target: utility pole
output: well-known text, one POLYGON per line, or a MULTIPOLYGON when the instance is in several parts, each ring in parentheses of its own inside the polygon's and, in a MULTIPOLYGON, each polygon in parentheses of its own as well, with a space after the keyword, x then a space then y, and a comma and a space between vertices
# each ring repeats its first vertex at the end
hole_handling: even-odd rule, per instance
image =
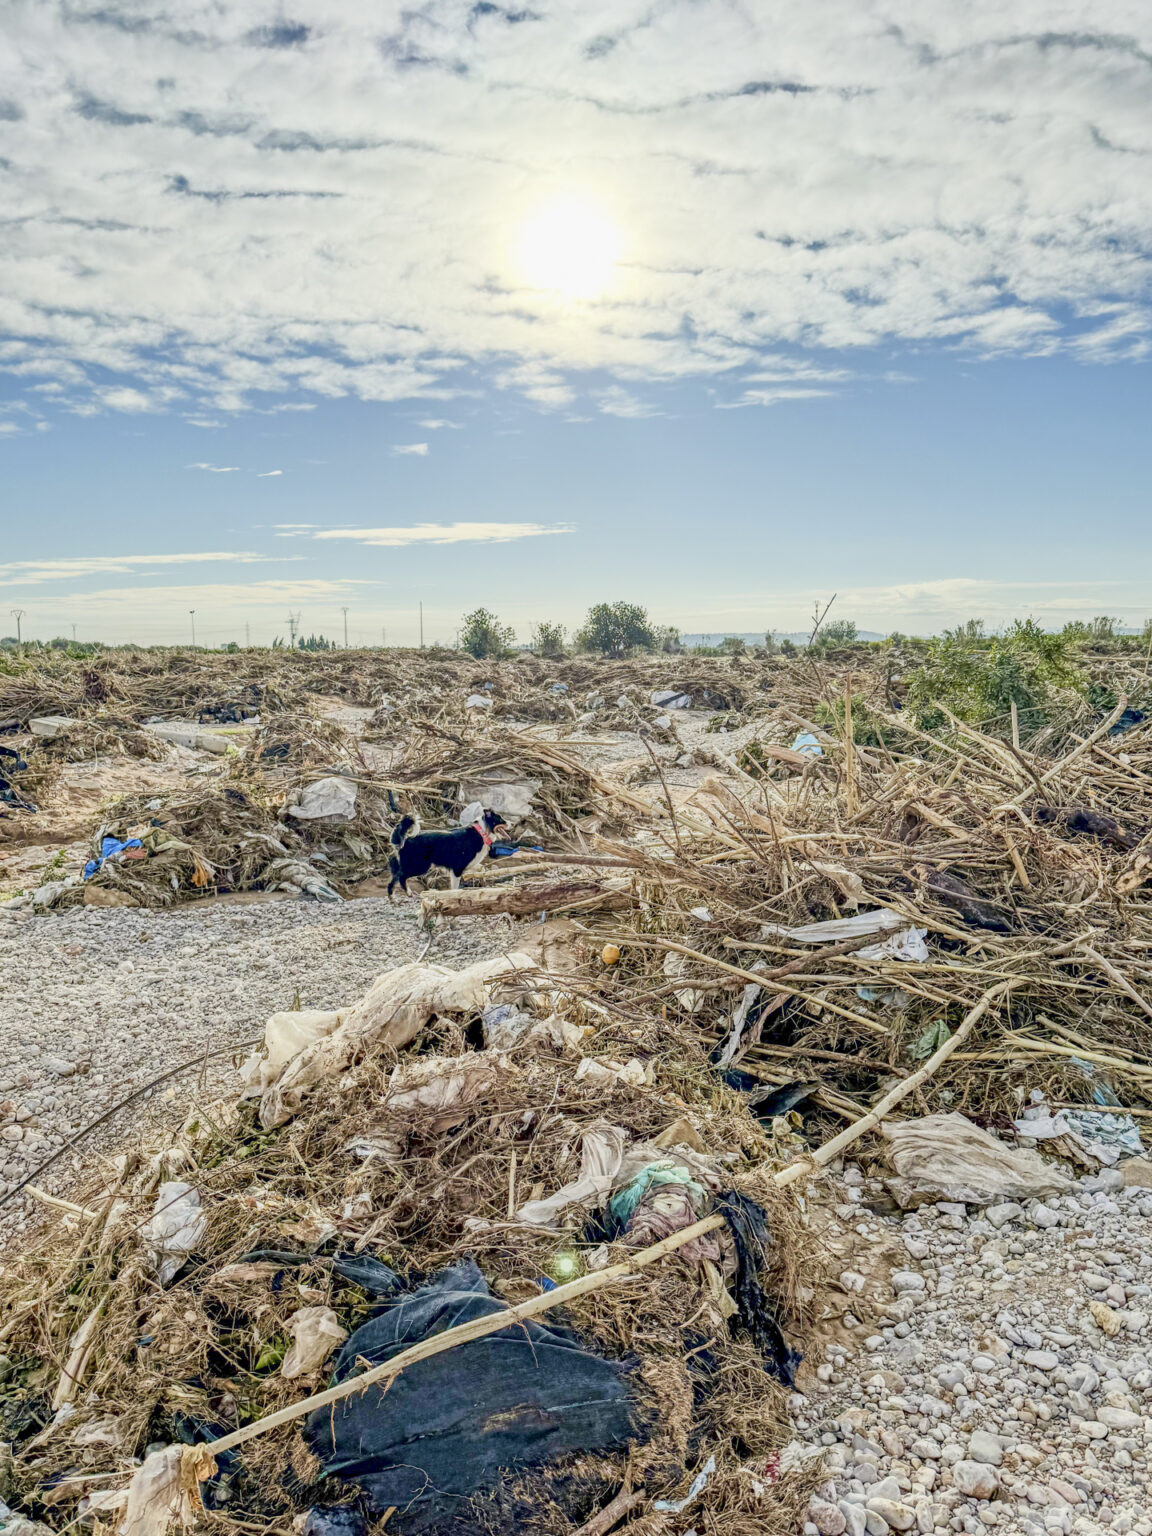
POLYGON ((75 623, 71 624, 72 632, 73 643, 76 643, 77 639, 77 627, 75 623))
POLYGON ((22 609, 13 609, 10 614, 16 619, 17 629, 17 637, 18 647, 22 645, 22 637, 21 622, 26 610, 22 609))
POLYGON ((192 648, 196 648, 196 639, 194 617, 195 619, 195 609, 190 609, 189 611, 191 622, 192 648))
POLYGON ((343 606, 341 610, 343 615, 344 625, 344 648, 349 649, 348 634, 348 606, 343 606))
POLYGON ((382 626, 381 630, 382 644, 382 648, 386 648, 386 627, 382 626))
POLYGON ((292 648, 295 648, 296 634, 301 615, 300 610, 294 614, 290 611, 287 620, 290 631, 290 639, 292 648))
POLYGON ((419 641, 420 649, 424 648, 423 608, 422 600, 419 605, 419 641))
POLYGON ((245 623, 245 644, 246 648, 250 648, 251 644, 250 633, 250 624, 247 620, 245 623))

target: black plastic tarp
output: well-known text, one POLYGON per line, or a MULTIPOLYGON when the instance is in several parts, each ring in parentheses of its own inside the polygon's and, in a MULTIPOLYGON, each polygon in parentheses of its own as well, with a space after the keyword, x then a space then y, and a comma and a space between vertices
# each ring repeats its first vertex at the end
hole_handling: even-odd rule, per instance
MULTIPOLYGON (((305 1423, 305 1439, 328 1475, 358 1482, 376 1511, 419 1505, 425 1518, 432 1513, 427 1504, 442 1504, 446 1520, 460 1498, 495 1487, 504 1471, 532 1467, 570 1453, 604 1451, 625 1445, 633 1436, 633 1413, 627 1390, 628 1365, 593 1356, 564 1328, 526 1321, 415 1363, 391 1381, 314 1412, 305 1423)), ((379 1364, 424 1339, 455 1326, 505 1309, 470 1259, 443 1271, 419 1289, 402 1297, 351 1335, 337 1356, 332 1382, 340 1382, 359 1369, 358 1361, 379 1364)))

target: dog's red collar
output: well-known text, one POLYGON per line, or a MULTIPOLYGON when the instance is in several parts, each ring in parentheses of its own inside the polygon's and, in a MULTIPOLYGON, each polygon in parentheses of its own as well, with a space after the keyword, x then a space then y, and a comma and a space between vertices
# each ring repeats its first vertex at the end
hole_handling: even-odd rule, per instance
POLYGON ((477 821, 474 825, 474 829, 481 835, 484 844, 486 848, 490 848, 494 841, 493 836, 481 821, 477 821))

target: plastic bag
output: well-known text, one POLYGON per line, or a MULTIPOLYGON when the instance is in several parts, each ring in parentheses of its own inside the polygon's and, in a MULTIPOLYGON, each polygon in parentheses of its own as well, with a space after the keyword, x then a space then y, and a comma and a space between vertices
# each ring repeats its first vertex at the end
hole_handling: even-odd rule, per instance
POLYGON ((347 1339, 348 1333, 340 1324, 335 1313, 329 1306, 303 1307, 289 1319, 286 1326, 294 1341, 285 1355, 280 1368, 280 1375, 287 1380, 317 1371, 336 1347, 347 1339))
POLYGON ((199 1190, 184 1181, 171 1181, 160 1184, 151 1221, 145 1230, 161 1285, 166 1286, 173 1280, 203 1236, 207 1226, 207 1219, 202 1211, 199 1190))
POLYGON ((297 819, 327 819, 341 821, 351 820, 355 814, 357 795, 357 786, 346 778, 333 776, 311 782, 300 790, 297 803, 286 808, 286 814, 297 819))
POLYGON ((881 1123, 881 1132, 890 1144, 890 1158, 900 1178, 888 1182, 899 1203, 907 1209, 927 1202, 948 1201, 984 1206, 998 1201, 1042 1198, 1071 1190, 1073 1182, 1031 1150, 1011 1148, 957 1112, 881 1123))

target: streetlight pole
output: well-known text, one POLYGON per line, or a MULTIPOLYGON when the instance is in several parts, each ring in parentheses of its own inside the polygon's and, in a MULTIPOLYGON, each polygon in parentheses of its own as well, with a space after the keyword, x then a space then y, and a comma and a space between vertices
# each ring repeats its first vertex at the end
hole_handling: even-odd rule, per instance
POLYGON ((22 609, 13 609, 10 614, 15 618, 17 626, 17 637, 18 647, 22 646, 22 637, 21 622, 26 610, 22 609))
POLYGON ((195 620, 195 609, 189 610, 191 622, 192 648, 196 648, 195 620))

